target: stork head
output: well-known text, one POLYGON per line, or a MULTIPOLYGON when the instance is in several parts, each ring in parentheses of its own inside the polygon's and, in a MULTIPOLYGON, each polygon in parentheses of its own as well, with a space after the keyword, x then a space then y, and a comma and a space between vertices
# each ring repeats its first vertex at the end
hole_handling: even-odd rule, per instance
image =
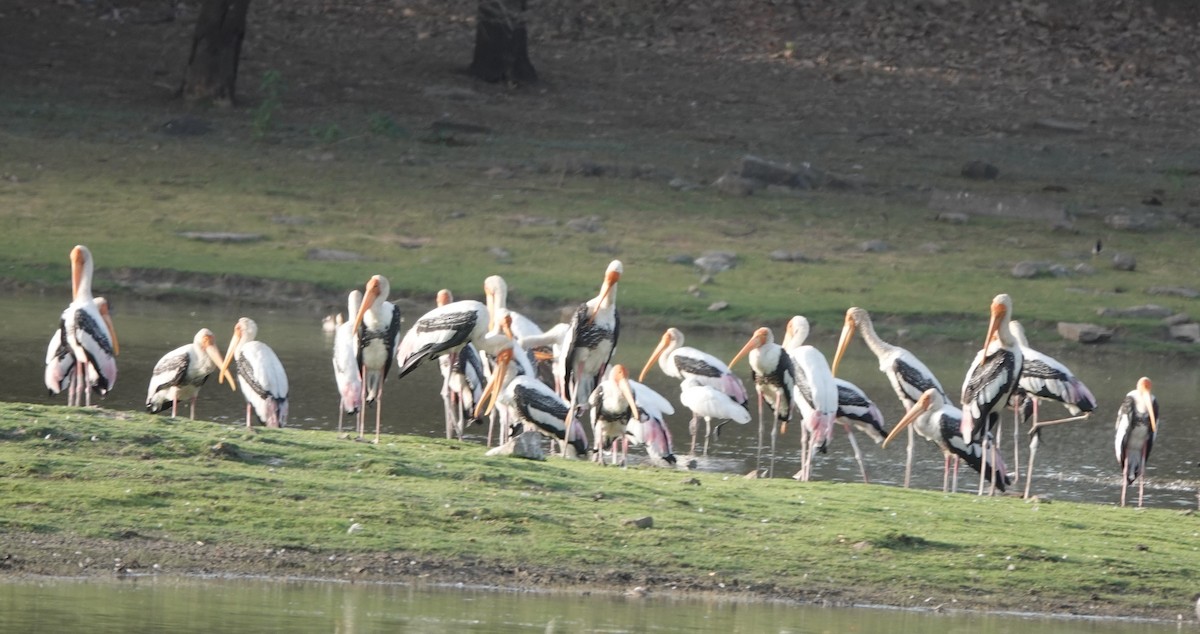
POLYGON ((1154 400, 1152 392, 1152 383, 1149 378, 1143 376, 1138 381, 1136 391, 1139 399, 1143 407, 1147 410, 1150 420, 1151 433, 1157 433, 1157 416, 1154 407, 1154 400))
POLYGON ((882 443, 881 447, 884 447, 904 429, 931 410, 941 406, 943 404, 943 400, 938 390, 931 388, 922 393, 914 405, 894 427, 882 443))
POLYGON ((839 339, 835 356, 831 368, 832 375, 836 376, 837 369, 844 354, 853 338, 861 318, 865 318, 869 319, 865 310, 858 307, 851 307, 846 311, 843 327, 839 339))
POLYGON ((479 403, 474 413, 474 418, 479 418, 484 415, 489 415, 494 409, 499 393, 503 387, 508 367, 513 358, 513 349, 511 345, 507 345, 496 353, 496 366, 493 371, 491 379, 485 388, 479 403))
POLYGON ((645 376, 654 363, 669 349, 681 345, 683 341, 683 334, 677 329, 672 327, 667 329, 650 357, 644 366, 639 376, 638 380, 643 381, 645 376))
POLYGON ((749 340, 730 362, 729 367, 731 368, 744 356, 750 352, 760 348, 769 343, 773 343, 773 335, 770 329, 765 327, 758 328, 749 340))
POLYGON ((365 289, 362 300, 353 323, 352 331, 356 333, 359 331, 364 317, 367 311, 377 303, 386 300, 390 290, 390 286, 387 278, 381 275, 374 275, 368 282, 365 289))
POLYGON ((196 334, 193 341, 193 346, 199 351, 210 358, 220 370, 218 382, 221 383, 225 379, 229 380, 230 385, 234 384, 233 378, 230 374, 227 369, 222 367, 224 362, 221 354, 216 344, 215 336, 212 331, 206 328, 201 328, 196 334))
POLYGON ((589 317, 589 323, 593 323, 597 313, 603 307, 615 300, 615 290, 623 271, 623 266, 620 260, 613 260, 607 268, 602 286, 595 305, 589 317))
POLYGON ((454 302, 452 292, 448 289, 442 289, 438 291, 436 298, 436 305, 440 307, 454 302))

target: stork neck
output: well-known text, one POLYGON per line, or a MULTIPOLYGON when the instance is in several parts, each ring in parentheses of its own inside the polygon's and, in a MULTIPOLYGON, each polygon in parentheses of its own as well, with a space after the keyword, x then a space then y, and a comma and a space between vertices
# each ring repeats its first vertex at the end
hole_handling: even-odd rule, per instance
POLYGON ((897 347, 882 340, 877 333, 870 318, 857 320, 857 323, 859 332, 867 346, 877 357, 882 358, 897 349, 897 347))

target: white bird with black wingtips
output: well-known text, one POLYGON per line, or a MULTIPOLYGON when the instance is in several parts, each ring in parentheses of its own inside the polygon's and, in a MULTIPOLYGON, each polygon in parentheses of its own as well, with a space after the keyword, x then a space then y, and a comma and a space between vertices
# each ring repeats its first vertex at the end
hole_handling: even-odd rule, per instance
MULTIPOLYGON (((162 412, 170 403, 172 419, 176 417, 179 400, 188 400, 190 405, 190 418, 195 420, 195 405, 200 389, 212 373, 221 367, 223 360, 212 331, 202 327, 195 335, 191 343, 177 348, 163 356, 155 366, 148 386, 146 406, 150 413, 162 412)), ((233 379, 226 370, 225 376, 232 385, 233 379)))
POLYGON ((75 377, 71 382, 74 395, 74 404, 90 406, 92 390, 102 395, 114 388, 117 376, 116 357, 119 353, 119 344, 107 308, 107 303, 98 303, 92 295, 94 265, 91 253, 84 245, 76 245, 70 253, 72 268, 72 302, 62 314, 60 321, 61 338, 72 351, 75 361, 74 369, 75 377))
MULTIPOLYGON (((288 399, 289 388, 287 375, 276 353, 266 344, 257 340, 258 327, 255 321, 244 316, 238 320, 221 367, 220 383, 228 375, 227 368, 235 359, 238 381, 247 403, 246 414, 246 426, 252 427, 251 413, 252 409, 260 421, 272 429, 286 426, 289 406, 288 399)), ((230 388, 236 391, 231 381, 230 388)))

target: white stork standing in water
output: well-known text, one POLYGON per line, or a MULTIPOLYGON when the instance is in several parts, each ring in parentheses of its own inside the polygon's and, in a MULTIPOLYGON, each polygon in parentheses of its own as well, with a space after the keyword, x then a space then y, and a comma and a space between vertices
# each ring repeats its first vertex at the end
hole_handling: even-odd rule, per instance
POLYGON ((358 361, 358 340, 352 320, 363 303, 363 292, 356 289, 347 294, 347 315, 344 319, 340 312, 335 319, 333 354, 332 358, 335 380, 339 393, 339 406, 338 433, 342 433, 344 414, 357 414, 362 406, 363 388, 361 370, 358 361))
POLYGON ((698 419, 703 418, 706 424, 703 447, 703 455, 707 455, 710 437, 719 436, 720 428, 731 420, 739 424, 750 423, 751 415, 748 409, 723 391, 692 376, 687 376, 680 384, 680 402, 692 412, 692 417, 689 423, 689 430, 692 436, 690 454, 695 456, 695 448, 698 431, 698 419), (713 429, 712 419, 724 420, 713 429))
MULTIPOLYGON (((247 402, 246 415, 247 428, 252 426, 251 412, 252 408, 260 421, 272 428, 286 427, 288 411, 288 379, 283 366, 275 352, 266 344, 257 340, 257 325, 252 319, 243 317, 238 320, 225 357, 221 365, 221 373, 218 378, 219 383, 228 375, 227 368, 233 360, 237 361, 237 374, 242 392, 247 402)), ((231 381, 230 388, 236 390, 231 381)))
MULTIPOLYGON (((223 360, 212 331, 202 327, 195 335, 192 342, 168 352, 156 364, 148 386, 146 406, 150 413, 162 412, 170 402, 171 417, 176 418, 179 400, 188 400, 190 404, 190 419, 195 419, 195 403, 200 389, 212 373, 222 366, 223 360)), ((225 376, 233 385, 233 378, 226 372, 225 376)))
MULTIPOLYGON (((991 411, 1004 407, 1017 389, 1022 367, 1023 358, 1021 349, 1012 335, 1009 325, 1012 311, 1012 299, 1006 294, 998 294, 993 300, 991 306, 991 317, 982 349, 978 352, 965 377, 962 389, 962 436, 972 442, 980 441, 983 445, 985 468, 988 461, 1000 453, 992 445, 990 422, 1000 417, 990 418, 991 411), (990 424, 977 427, 981 421, 990 424)), ((978 493, 982 494, 984 482, 982 471, 978 493)))
POLYGON ((772 477, 776 444, 780 423, 785 425, 791 418, 792 403, 795 375, 791 357, 775 342, 771 329, 763 327, 756 330, 750 339, 728 364, 731 369, 742 357, 747 355, 758 397, 759 427, 756 470, 761 471, 761 456, 764 430, 763 409, 764 400, 774 413, 770 435, 771 453, 767 475, 772 477))
POLYGON ((673 447, 673 440, 664 418, 675 413, 674 408, 668 400, 656 391, 636 381, 630 381, 638 409, 638 417, 629 421, 626 432, 632 446, 645 446, 652 463, 663 465, 674 466, 677 462, 673 447))
POLYGON ((520 339, 526 337, 530 337, 542 334, 542 329, 528 317, 520 313, 508 309, 507 304, 508 287, 504 278, 498 275, 493 275, 486 278, 484 282, 484 288, 487 304, 490 312, 503 311, 512 317, 511 329, 515 338, 520 339))
POLYGON ((1149 378, 1141 377, 1138 381, 1135 389, 1127 393, 1119 408, 1116 422, 1115 453, 1122 472, 1121 507, 1125 506, 1128 485, 1136 480, 1139 484, 1138 493, 1138 508, 1142 507, 1146 467, 1157 432, 1159 413, 1158 403, 1152 392, 1152 384, 1149 378))
MULTIPOLYGON (((910 410, 921 395, 929 389, 936 389, 947 400, 945 391, 936 377, 914 354, 902 347, 890 344, 882 340, 877 333, 868 312, 864 308, 852 307, 846 313, 844 324, 831 370, 835 376, 840 362, 856 331, 861 334, 868 347, 877 356, 880 371, 884 373, 905 410, 910 410)), ((909 427, 906 454, 904 488, 910 487, 914 445, 913 428, 909 427)))
MULTIPOLYGON (((1033 421, 1030 433, 1029 455, 1024 497, 1029 498, 1034 462, 1040 439, 1041 427, 1086 419, 1097 405, 1094 395, 1066 366, 1056 359, 1030 347, 1023 326, 1017 321, 1010 321, 1009 328, 1022 353, 1022 367, 1016 393, 1016 409, 1019 417, 1025 403, 1030 405, 1033 421), (1038 419, 1039 402, 1043 399, 1060 401, 1070 413, 1070 417, 1043 422, 1038 419)), ((1018 475, 1020 470, 1017 437, 1017 425, 1014 425, 1014 469, 1018 475)))
MULTIPOLYGON (((386 300, 391 289, 387 278, 381 275, 374 275, 367 283, 362 302, 353 321, 353 331, 357 334, 358 350, 357 361, 361 369, 363 404, 374 404, 376 416, 375 443, 379 442, 382 411, 382 397, 385 381, 392 365, 401 326, 401 315, 399 309, 386 300)), ((365 426, 365 407, 360 407, 358 417, 357 437, 362 438, 365 426)))
POLYGON ((546 384, 530 376, 518 376, 504 385, 504 378, 508 372, 507 365, 512 362, 514 354, 512 346, 504 346, 496 352, 497 366, 475 411, 475 417, 490 413, 498 402, 509 410, 512 419, 521 423, 525 432, 536 432, 559 441, 562 445, 564 456, 572 456, 567 447, 572 448, 575 457, 586 457, 588 449, 587 437, 582 424, 567 426, 563 422, 575 410, 546 384))
MULTIPOLYGON (((797 315, 788 321, 782 345, 792 359, 795 379, 793 401, 801 415, 802 425, 802 470, 793 477, 802 481, 808 481, 811 477, 812 463, 818 450, 824 453, 832 434, 833 425, 837 418, 838 404, 838 389, 827 361, 822 353, 813 346, 804 344, 810 332, 810 324, 805 317, 797 315)), ((850 427, 845 425, 865 481, 866 475, 860 453, 850 427)))
MULTIPOLYGON (((560 361, 565 390, 564 399, 573 406, 586 406, 586 400, 604 373, 618 343, 620 322, 617 307, 617 286, 623 271, 622 262, 614 260, 608 265, 598 296, 578 306, 564 339, 564 352, 560 361)), ((564 422, 570 428, 572 416, 564 422)))
POLYGON ((846 380, 835 378, 834 382, 838 391, 838 402, 837 419, 847 431, 865 482, 868 482, 863 462, 852 432, 851 427, 865 434, 879 445, 888 435, 883 415, 876 405, 860 387, 846 380))
POLYGON ((742 407, 746 407, 748 400, 747 393, 742 382, 729 368, 726 364, 712 355, 689 346, 683 346, 684 336, 680 330, 672 327, 667 329, 640 373, 638 380, 643 381, 650 368, 657 361, 661 370, 668 376, 681 381, 692 379, 698 384, 709 385, 727 395, 742 407))
MULTIPOLYGON (((57 395, 66 390, 68 397, 68 406, 82 405, 78 400, 80 395, 75 388, 77 371, 76 355, 66 341, 64 324, 60 317, 60 323, 49 341, 45 362, 44 382, 50 394, 57 395)), ((107 300, 102 297, 97 297, 93 299, 99 312, 111 332, 115 332, 112 327, 107 300)), ((89 367, 86 372, 86 376, 99 376, 96 368, 89 367)))
POLYGON ((61 338, 73 353, 75 378, 69 381, 73 396, 68 403, 90 406, 92 389, 102 395, 114 388, 117 375, 116 357, 119 353, 119 346, 108 310, 106 302, 98 303, 92 295, 92 283, 94 271, 93 257, 84 245, 77 245, 72 250, 70 256, 72 267, 72 302, 62 314, 60 322, 61 338))
POLYGON ((589 396, 589 412, 591 419, 596 462, 603 464, 603 451, 611 446, 612 464, 616 465, 620 455, 620 464, 625 465, 629 441, 626 432, 627 426, 631 420, 637 418, 637 403, 626 368, 620 364, 614 364, 610 370, 606 379, 599 383, 589 396))
MULTIPOLYGON (((921 436, 938 445, 944 456, 943 492, 950 490, 957 491, 957 459, 954 470, 954 484, 952 490, 950 484, 951 456, 964 461, 990 481, 1002 492, 1009 483, 1006 468, 999 456, 985 467, 983 463, 983 447, 981 443, 965 440, 961 432, 962 411, 951 403, 939 389, 930 388, 920 396, 883 442, 883 447, 893 440, 900 431, 911 426, 921 436)), ((999 413, 993 412, 991 416, 998 417, 999 413)))

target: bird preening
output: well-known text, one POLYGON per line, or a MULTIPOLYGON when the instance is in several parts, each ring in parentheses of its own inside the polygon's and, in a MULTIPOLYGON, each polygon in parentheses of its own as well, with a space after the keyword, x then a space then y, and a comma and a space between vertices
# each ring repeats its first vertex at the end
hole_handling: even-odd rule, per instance
MULTIPOLYGON (((835 446, 835 428, 843 428, 864 482, 869 482, 866 463, 854 435, 860 431, 884 450, 901 432, 909 435, 903 483, 909 487, 915 435, 934 443, 944 457, 943 490, 957 490, 957 466, 964 461, 980 474, 980 494, 989 482, 993 491, 1004 492, 1025 476, 1024 496, 1031 496, 1037 452, 1043 432, 1063 423, 1089 419, 1099 400, 1066 365, 1032 347, 1021 324, 1013 319, 1013 298, 1001 292, 991 300, 987 330, 955 399, 911 351, 883 340, 865 308, 847 309, 832 362, 807 339, 812 325, 799 314, 786 322, 781 344, 767 325, 757 328, 727 365, 713 355, 687 345, 680 329, 667 327, 635 381, 616 355, 621 332, 617 290, 624 274, 624 263, 615 259, 606 267, 595 296, 580 304, 569 321, 544 331, 528 316, 509 307, 509 283, 497 274, 483 279, 483 300, 454 300, 448 288, 439 293, 437 305, 405 327, 398 307, 389 300, 390 280, 373 274, 363 288, 348 292, 345 312, 329 320, 333 337, 332 357, 341 432, 343 415, 356 415, 356 438, 364 437, 367 410, 374 409, 376 443, 382 434, 384 389, 403 403, 407 384, 387 386, 387 379, 401 380, 432 358, 440 362, 446 436, 466 442, 470 425, 489 420, 487 444, 507 442, 513 434, 532 433, 551 439, 561 455, 626 465, 629 447, 644 447, 650 463, 662 466, 697 465, 696 459, 677 460, 670 427, 678 403, 688 413, 689 455, 705 457, 729 421, 738 429, 753 419, 747 391, 735 368, 746 356, 756 394, 759 426, 754 475, 774 476, 775 461, 788 454, 802 465, 796 479, 814 478, 818 458, 835 446), (889 432, 881 406, 861 387, 836 375, 857 333, 874 355, 904 412, 889 432), (661 394, 644 383, 655 365, 679 387, 661 394), (1012 449, 1001 447, 1001 426, 1008 410, 1014 412, 1012 449), (793 412, 799 413, 799 451, 784 445, 793 412), (1046 402, 1059 401, 1069 415, 1058 418, 1042 416, 1046 402), (1019 444, 1021 427, 1029 429, 1027 468, 1022 470, 1019 444)), ((182 402, 194 419, 201 388, 214 373, 246 399, 246 425, 286 426, 289 411, 289 384, 282 360, 259 336, 258 323, 244 316, 238 320, 223 356, 212 329, 199 328, 190 341, 164 354, 152 369, 145 402, 147 410, 179 416, 182 402)), ((72 297, 47 345, 44 383, 52 394, 67 392, 67 405, 87 406, 115 388, 119 348, 109 302, 92 294, 95 264, 89 248, 79 244, 70 251, 72 297)), ((1150 378, 1142 377, 1119 405, 1114 446, 1121 480, 1120 505, 1126 505, 1129 484, 1138 484, 1138 506, 1144 503, 1148 461, 1161 421, 1150 378)))

